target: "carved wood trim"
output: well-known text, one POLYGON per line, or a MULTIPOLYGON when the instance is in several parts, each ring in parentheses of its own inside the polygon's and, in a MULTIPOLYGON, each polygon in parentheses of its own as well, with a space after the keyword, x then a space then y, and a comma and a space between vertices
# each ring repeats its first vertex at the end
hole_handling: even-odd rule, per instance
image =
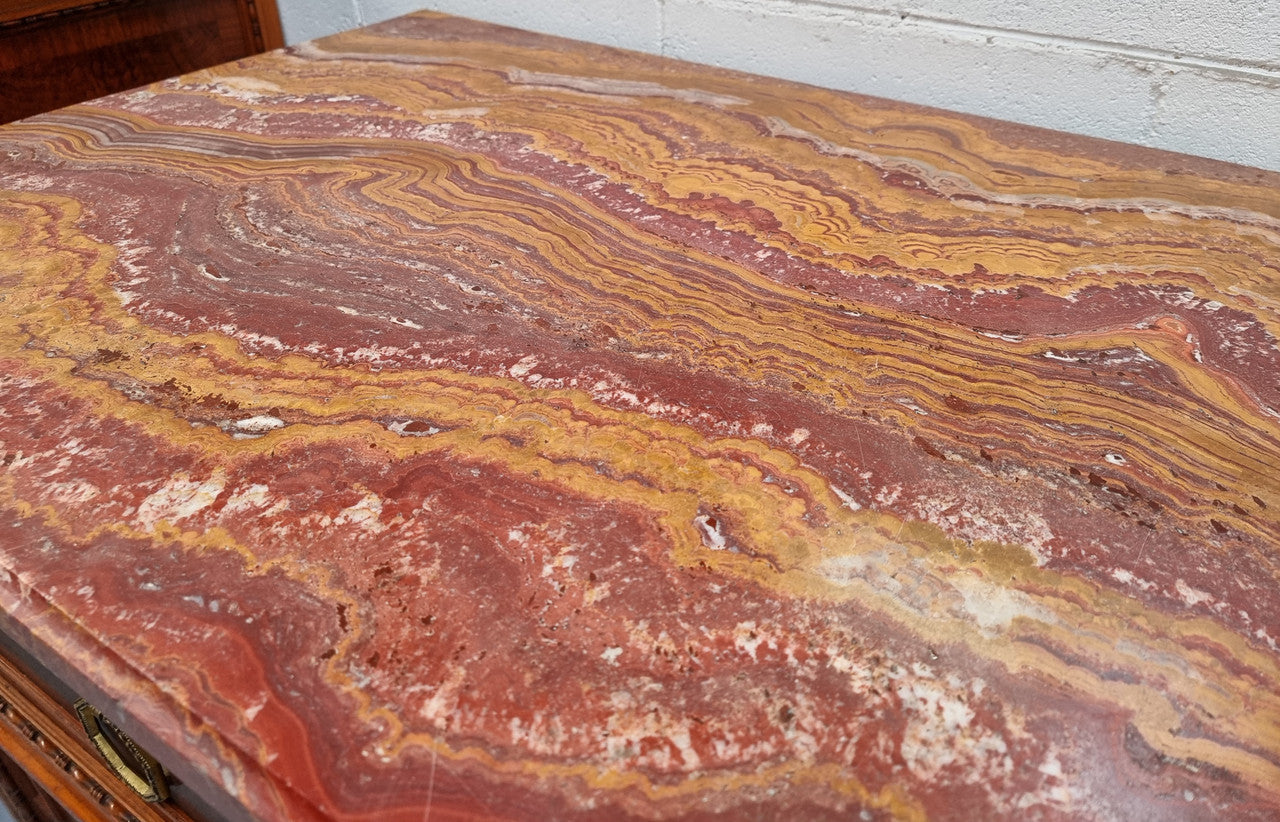
POLYGON ((78 722, 68 708, 45 693, 34 680, 7 659, 0 657, 0 745, 28 775, 71 814, 84 822, 191 822, 190 817, 172 805, 149 805, 116 777, 90 746, 78 722))
POLYGON ((88 11, 120 4, 130 0, 55 0, 19 0, 7 3, 0 10, 0 27, 24 25, 46 19, 88 11))
POLYGON ((241 0, 240 5, 242 21, 245 26, 246 40, 253 44, 255 51, 261 52, 283 47, 284 43, 282 28, 278 8, 275 0, 241 0))

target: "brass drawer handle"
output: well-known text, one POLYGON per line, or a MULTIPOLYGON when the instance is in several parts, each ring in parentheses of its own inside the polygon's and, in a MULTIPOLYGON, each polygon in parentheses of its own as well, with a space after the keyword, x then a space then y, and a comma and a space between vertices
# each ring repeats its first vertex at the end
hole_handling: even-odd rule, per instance
POLYGON ((157 761, 84 699, 80 699, 73 706, 82 725, 97 749, 115 773, 147 802, 161 802, 170 797, 163 770, 157 761))

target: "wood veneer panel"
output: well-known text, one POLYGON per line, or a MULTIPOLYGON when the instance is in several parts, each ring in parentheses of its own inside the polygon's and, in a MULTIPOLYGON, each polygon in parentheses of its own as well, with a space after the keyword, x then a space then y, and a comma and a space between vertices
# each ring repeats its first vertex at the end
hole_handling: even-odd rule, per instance
POLYGON ((1275 820, 1280 800, 1280 175, 420 14, 0 128, 0 608, 176 758, 263 820, 566 819, 1275 820))
POLYGON ((119 2, 123 0, 8 0, 0 6, 0 23, 11 23, 28 18, 59 14, 82 8, 105 5, 111 2, 119 2))
POLYGON ((258 0, 118 0, 60 14, 48 14, 0 27, 0 123, 252 54, 282 44, 275 2, 258 0))

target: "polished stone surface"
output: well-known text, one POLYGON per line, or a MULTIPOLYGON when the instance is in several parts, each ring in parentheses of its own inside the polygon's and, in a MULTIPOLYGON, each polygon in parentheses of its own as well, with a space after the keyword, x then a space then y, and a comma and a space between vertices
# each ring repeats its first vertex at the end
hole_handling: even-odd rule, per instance
POLYGON ((188 783, 209 780, 262 820, 587 819, 1276 820, 1280 794, 1280 176, 421 14, 0 128, 0 606, 169 750, 188 783))

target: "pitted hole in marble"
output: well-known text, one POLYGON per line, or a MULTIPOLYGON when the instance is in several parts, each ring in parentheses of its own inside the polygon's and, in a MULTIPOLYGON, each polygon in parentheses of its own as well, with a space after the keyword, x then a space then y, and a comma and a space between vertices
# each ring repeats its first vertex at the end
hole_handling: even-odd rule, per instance
POLYGON ((417 437, 425 437, 440 433, 443 429, 423 420, 412 419, 398 421, 386 424, 387 429, 402 436, 417 437))
POLYGON ((737 549, 729 540, 727 536, 723 531, 720 519, 711 512, 699 513, 693 520, 699 532, 702 544, 707 548, 714 551, 720 551, 727 550, 736 553, 737 549))

